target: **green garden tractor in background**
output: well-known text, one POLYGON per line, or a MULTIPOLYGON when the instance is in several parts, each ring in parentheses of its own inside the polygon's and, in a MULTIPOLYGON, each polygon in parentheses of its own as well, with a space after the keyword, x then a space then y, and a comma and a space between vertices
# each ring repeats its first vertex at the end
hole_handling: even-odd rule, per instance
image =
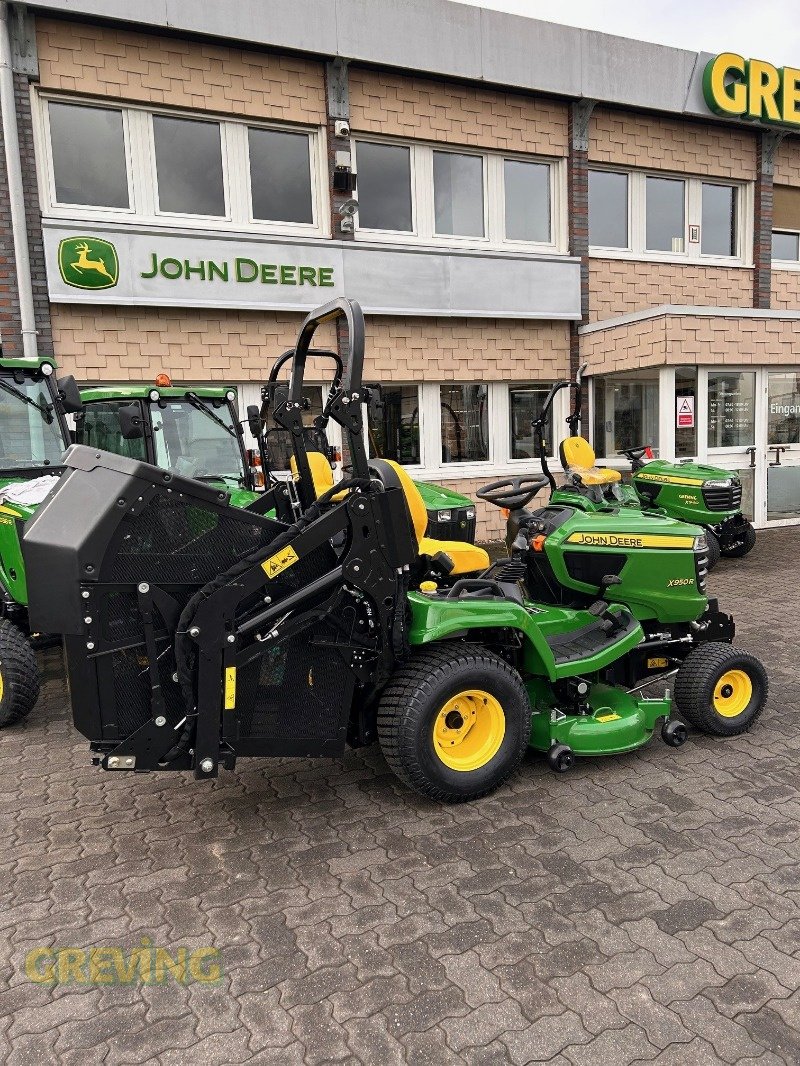
POLYGON ((71 441, 65 415, 80 410, 80 398, 77 386, 70 375, 55 381, 56 364, 52 359, 20 360, 0 357, 0 591, 2 595, 2 618, 0 622, 0 727, 11 725, 26 717, 37 701, 40 687, 40 674, 34 648, 47 640, 46 636, 29 628, 27 576, 21 548, 23 525, 52 488, 60 471, 60 462, 71 441))
POLYGON ((633 474, 629 484, 623 483, 620 471, 595 466, 595 453, 586 439, 580 435, 583 366, 574 381, 560 380, 551 389, 533 426, 536 450, 544 473, 551 485, 551 502, 568 504, 586 511, 607 512, 629 507, 659 514, 704 527, 708 544, 709 570, 715 566, 721 556, 734 558, 746 555, 755 545, 756 531, 741 509, 742 487, 740 479, 734 472, 689 461, 674 463, 664 459, 653 459, 650 447, 646 445, 621 450, 618 454, 626 456, 631 463, 633 474), (560 444, 560 457, 564 473, 564 484, 558 485, 548 466, 545 431, 555 396, 563 389, 574 389, 573 409, 567 419, 571 435, 560 444))
MULTIPOLYGON (((290 390, 272 411, 273 420, 291 435, 302 509, 298 519, 285 521, 232 505, 226 492, 131 459, 76 446, 65 457, 66 473, 26 528, 23 548, 31 577, 31 615, 41 627, 64 635, 73 717, 104 770, 192 770, 197 780, 210 779, 245 756, 329 756, 378 740, 390 768, 408 785, 436 801, 457 802, 485 796, 515 772, 528 746, 545 754, 555 770, 567 770, 575 756, 629 752, 647 743, 658 726, 665 743, 678 747, 688 736, 667 692, 649 699, 628 678, 640 676, 642 655, 669 658, 676 631, 668 624, 646 634, 633 608, 614 600, 614 560, 597 564, 588 546, 578 554, 593 570, 571 602, 526 590, 527 565, 520 557, 487 565, 483 549, 461 543, 458 566, 427 533, 427 513, 418 491, 402 468, 386 460, 368 461, 364 444, 364 319, 358 304, 340 298, 305 318, 293 355, 290 390), (349 350, 344 371, 325 407, 342 429, 350 467, 344 480, 317 496, 303 424, 303 378, 315 329, 341 317, 346 322, 349 350)), ((767 681, 759 661, 713 638, 724 623, 698 593, 699 623, 694 635, 682 632, 698 725, 728 717, 736 732, 755 721, 767 697, 767 681)), ((664 539, 650 561, 666 567, 649 584, 665 618, 688 566, 696 577, 703 546, 699 529, 678 545, 654 518, 650 535, 664 539)), ((581 514, 569 534, 586 535, 581 514)))

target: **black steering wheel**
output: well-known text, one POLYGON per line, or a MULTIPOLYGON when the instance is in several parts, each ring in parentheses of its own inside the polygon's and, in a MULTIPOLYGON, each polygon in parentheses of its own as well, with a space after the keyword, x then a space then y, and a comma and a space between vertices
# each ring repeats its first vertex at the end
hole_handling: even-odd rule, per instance
POLYGON ((518 477, 508 478, 493 482, 476 492, 476 496, 499 507, 515 510, 525 507, 534 497, 537 493, 549 485, 548 479, 542 475, 537 477, 518 477))
POLYGON ((615 454, 625 456, 632 462, 637 461, 645 457, 646 452, 651 446, 649 444, 620 450, 615 454))

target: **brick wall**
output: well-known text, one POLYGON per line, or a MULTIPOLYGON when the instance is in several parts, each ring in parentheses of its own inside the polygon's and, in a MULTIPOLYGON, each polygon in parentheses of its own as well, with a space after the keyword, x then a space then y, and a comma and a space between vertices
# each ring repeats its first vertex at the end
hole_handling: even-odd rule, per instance
POLYGON ((661 316, 581 335, 581 355, 589 364, 589 374, 609 373, 641 366, 678 365, 698 363, 712 365, 797 365, 797 320, 775 318, 737 318, 674 314, 661 316))
POLYGON ((157 36, 114 27, 40 18, 36 22, 41 88, 78 92, 155 105, 161 104, 244 116, 317 124, 325 121, 323 65, 312 60, 208 43, 203 41, 157 36))
POLYGON ((541 97, 536 98, 461 84, 353 67, 350 71, 350 125, 354 131, 513 151, 563 156, 567 154, 568 107, 564 104, 541 97))
POLYGON ((632 167, 669 170, 680 173, 715 176, 743 180, 756 180, 756 134, 718 126, 606 108, 596 108, 592 115, 590 126, 589 161, 632 167))
POLYGON ((4 354, 8 357, 20 358, 23 354, 16 274, 16 267, 8 188, 5 148, 0 130, 0 335, 4 354))
POLYGON ((667 303, 735 307, 752 307, 753 269, 714 267, 593 258, 590 262, 590 321, 596 321, 667 303))

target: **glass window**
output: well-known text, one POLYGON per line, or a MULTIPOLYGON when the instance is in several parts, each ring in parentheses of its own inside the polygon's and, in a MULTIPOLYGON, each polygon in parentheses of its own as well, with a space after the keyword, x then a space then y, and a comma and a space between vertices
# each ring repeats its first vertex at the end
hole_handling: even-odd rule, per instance
POLYGON ((442 448, 442 463, 485 461, 489 459, 488 415, 488 386, 481 384, 468 385, 442 384, 440 388, 442 448))
POLYGON ((120 400, 88 402, 85 405, 83 411, 76 419, 75 439, 77 443, 104 450, 138 460, 146 461, 147 457, 144 435, 134 439, 127 439, 122 436, 119 415, 119 408, 134 406, 138 408, 137 417, 142 418, 141 404, 137 401, 120 400))
POLYGON ((787 233, 774 231, 772 235, 772 256, 773 260, 789 261, 796 262, 800 257, 800 234, 794 233, 787 233))
POLYGON ((748 446, 754 444, 755 412, 755 372, 726 372, 708 371, 708 448, 748 446))
POLYGON ((402 464, 420 464, 420 431, 418 387, 414 385, 389 385, 381 390, 379 403, 370 405, 368 416, 369 454, 376 457, 390 459, 402 464))
MULTIPOLYGON (((293 454, 290 432, 270 422, 265 434, 267 455, 270 469, 274 471, 288 471, 290 467, 290 459, 293 454)), ((303 412, 304 434, 307 449, 327 452, 328 443, 324 433, 315 429, 313 424, 316 417, 322 415, 322 392, 320 388, 311 388, 303 394, 307 405, 303 412)), ((279 389, 270 407, 273 411, 286 397, 287 393, 279 389)), ((288 384, 284 382, 284 389, 288 389, 288 384)))
POLYGON ((435 223, 435 233, 442 234, 482 237, 484 233, 483 162, 480 156, 466 155, 449 152, 433 151, 435 223))
POLYGON ((646 176, 646 249, 652 251, 683 252, 685 247, 685 182, 680 179, 646 176))
POLYGON ((215 404, 211 401, 199 401, 196 406, 184 400, 176 401, 166 400, 163 405, 156 403, 150 406, 156 465, 171 470, 180 475, 205 480, 220 480, 244 484, 243 460, 228 403, 215 404))
POLYGON ((539 242, 551 242, 550 169, 548 164, 534 163, 505 159, 504 165, 505 209, 505 235, 508 240, 539 242))
POLYGON ((702 183, 701 253, 706 255, 735 256, 737 251, 736 216, 736 189, 730 186, 702 183))
POLYGON ((402 146, 357 142, 357 181, 359 208, 359 227, 364 228, 404 232, 411 232, 413 228, 411 190, 410 149, 402 146))
POLYGON ((697 423, 696 419, 697 371, 695 367, 676 367, 675 374, 675 452, 677 458, 693 457, 697 456, 697 423))
POLYGON ((768 445, 793 444, 800 444, 800 375, 792 372, 771 372, 768 376, 768 445))
POLYGON ((307 134, 256 128, 248 128, 251 188, 253 217, 260 220, 312 224, 313 216, 309 139, 307 134))
POLYGON ((129 197, 122 114, 122 110, 49 102, 48 110, 56 200, 61 203, 86 205, 113 208, 129 208, 129 197))
MULTIPOLYGON (((532 423, 541 413, 543 405, 551 386, 547 384, 526 386, 509 388, 510 426, 510 455, 512 459, 538 459, 532 427, 532 423)), ((552 418, 545 429, 545 437, 548 455, 553 454, 553 439, 552 418)))
POLYGON ((611 248, 629 248, 628 225, 628 178, 627 174, 604 171, 589 171, 589 242, 591 246, 611 248))
POLYGON ((21 382, 14 379, 13 374, 0 374, 0 471, 34 465, 47 465, 59 463, 68 444, 63 438, 60 423, 51 410, 52 400, 46 383, 40 375, 38 381, 26 375, 21 382))
POLYGON ((225 215, 225 201, 223 180, 220 123, 154 115, 153 126, 158 185, 158 198, 160 211, 221 217, 225 215))
POLYGON ((594 402, 594 448, 597 456, 611 458, 622 449, 648 445, 657 450, 659 439, 659 387, 658 370, 627 375, 617 375, 593 378, 594 402))

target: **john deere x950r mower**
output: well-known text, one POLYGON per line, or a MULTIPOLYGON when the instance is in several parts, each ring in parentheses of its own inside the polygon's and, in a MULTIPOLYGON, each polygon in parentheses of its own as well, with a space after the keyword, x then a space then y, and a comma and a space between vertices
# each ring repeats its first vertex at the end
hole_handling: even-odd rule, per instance
MULTIPOLYGON (((514 772, 528 746, 547 753, 556 769, 565 769, 573 756, 629 751, 646 743, 659 723, 664 740, 677 746, 687 736, 668 695, 648 700, 621 680, 623 663, 645 637, 631 610, 604 597, 577 606, 526 599, 513 559, 489 565, 483 550, 461 542, 457 560, 448 556, 449 544, 425 537, 428 515, 398 467, 379 461, 369 468, 363 444, 363 317, 357 304, 338 299, 306 318, 296 344, 289 393, 272 415, 291 432, 304 510, 292 524, 230 506, 226 492, 134 460, 79 446, 67 453, 65 476, 25 530, 32 616, 40 627, 64 633, 74 722, 91 743, 97 762, 110 771, 192 769, 198 779, 212 778, 244 756, 329 755, 378 739, 390 766, 407 784, 430 797, 454 803, 487 794, 514 772), (327 400, 328 412, 343 428, 353 466, 347 478, 316 499, 302 429, 303 375, 312 338, 320 323, 345 318, 350 349, 341 383, 327 400)), ((758 660, 741 654, 734 665, 727 645, 712 641, 697 689, 710 706, 723 699, 725 712, 750 723, 764 704, 767 683, 758 660)))

